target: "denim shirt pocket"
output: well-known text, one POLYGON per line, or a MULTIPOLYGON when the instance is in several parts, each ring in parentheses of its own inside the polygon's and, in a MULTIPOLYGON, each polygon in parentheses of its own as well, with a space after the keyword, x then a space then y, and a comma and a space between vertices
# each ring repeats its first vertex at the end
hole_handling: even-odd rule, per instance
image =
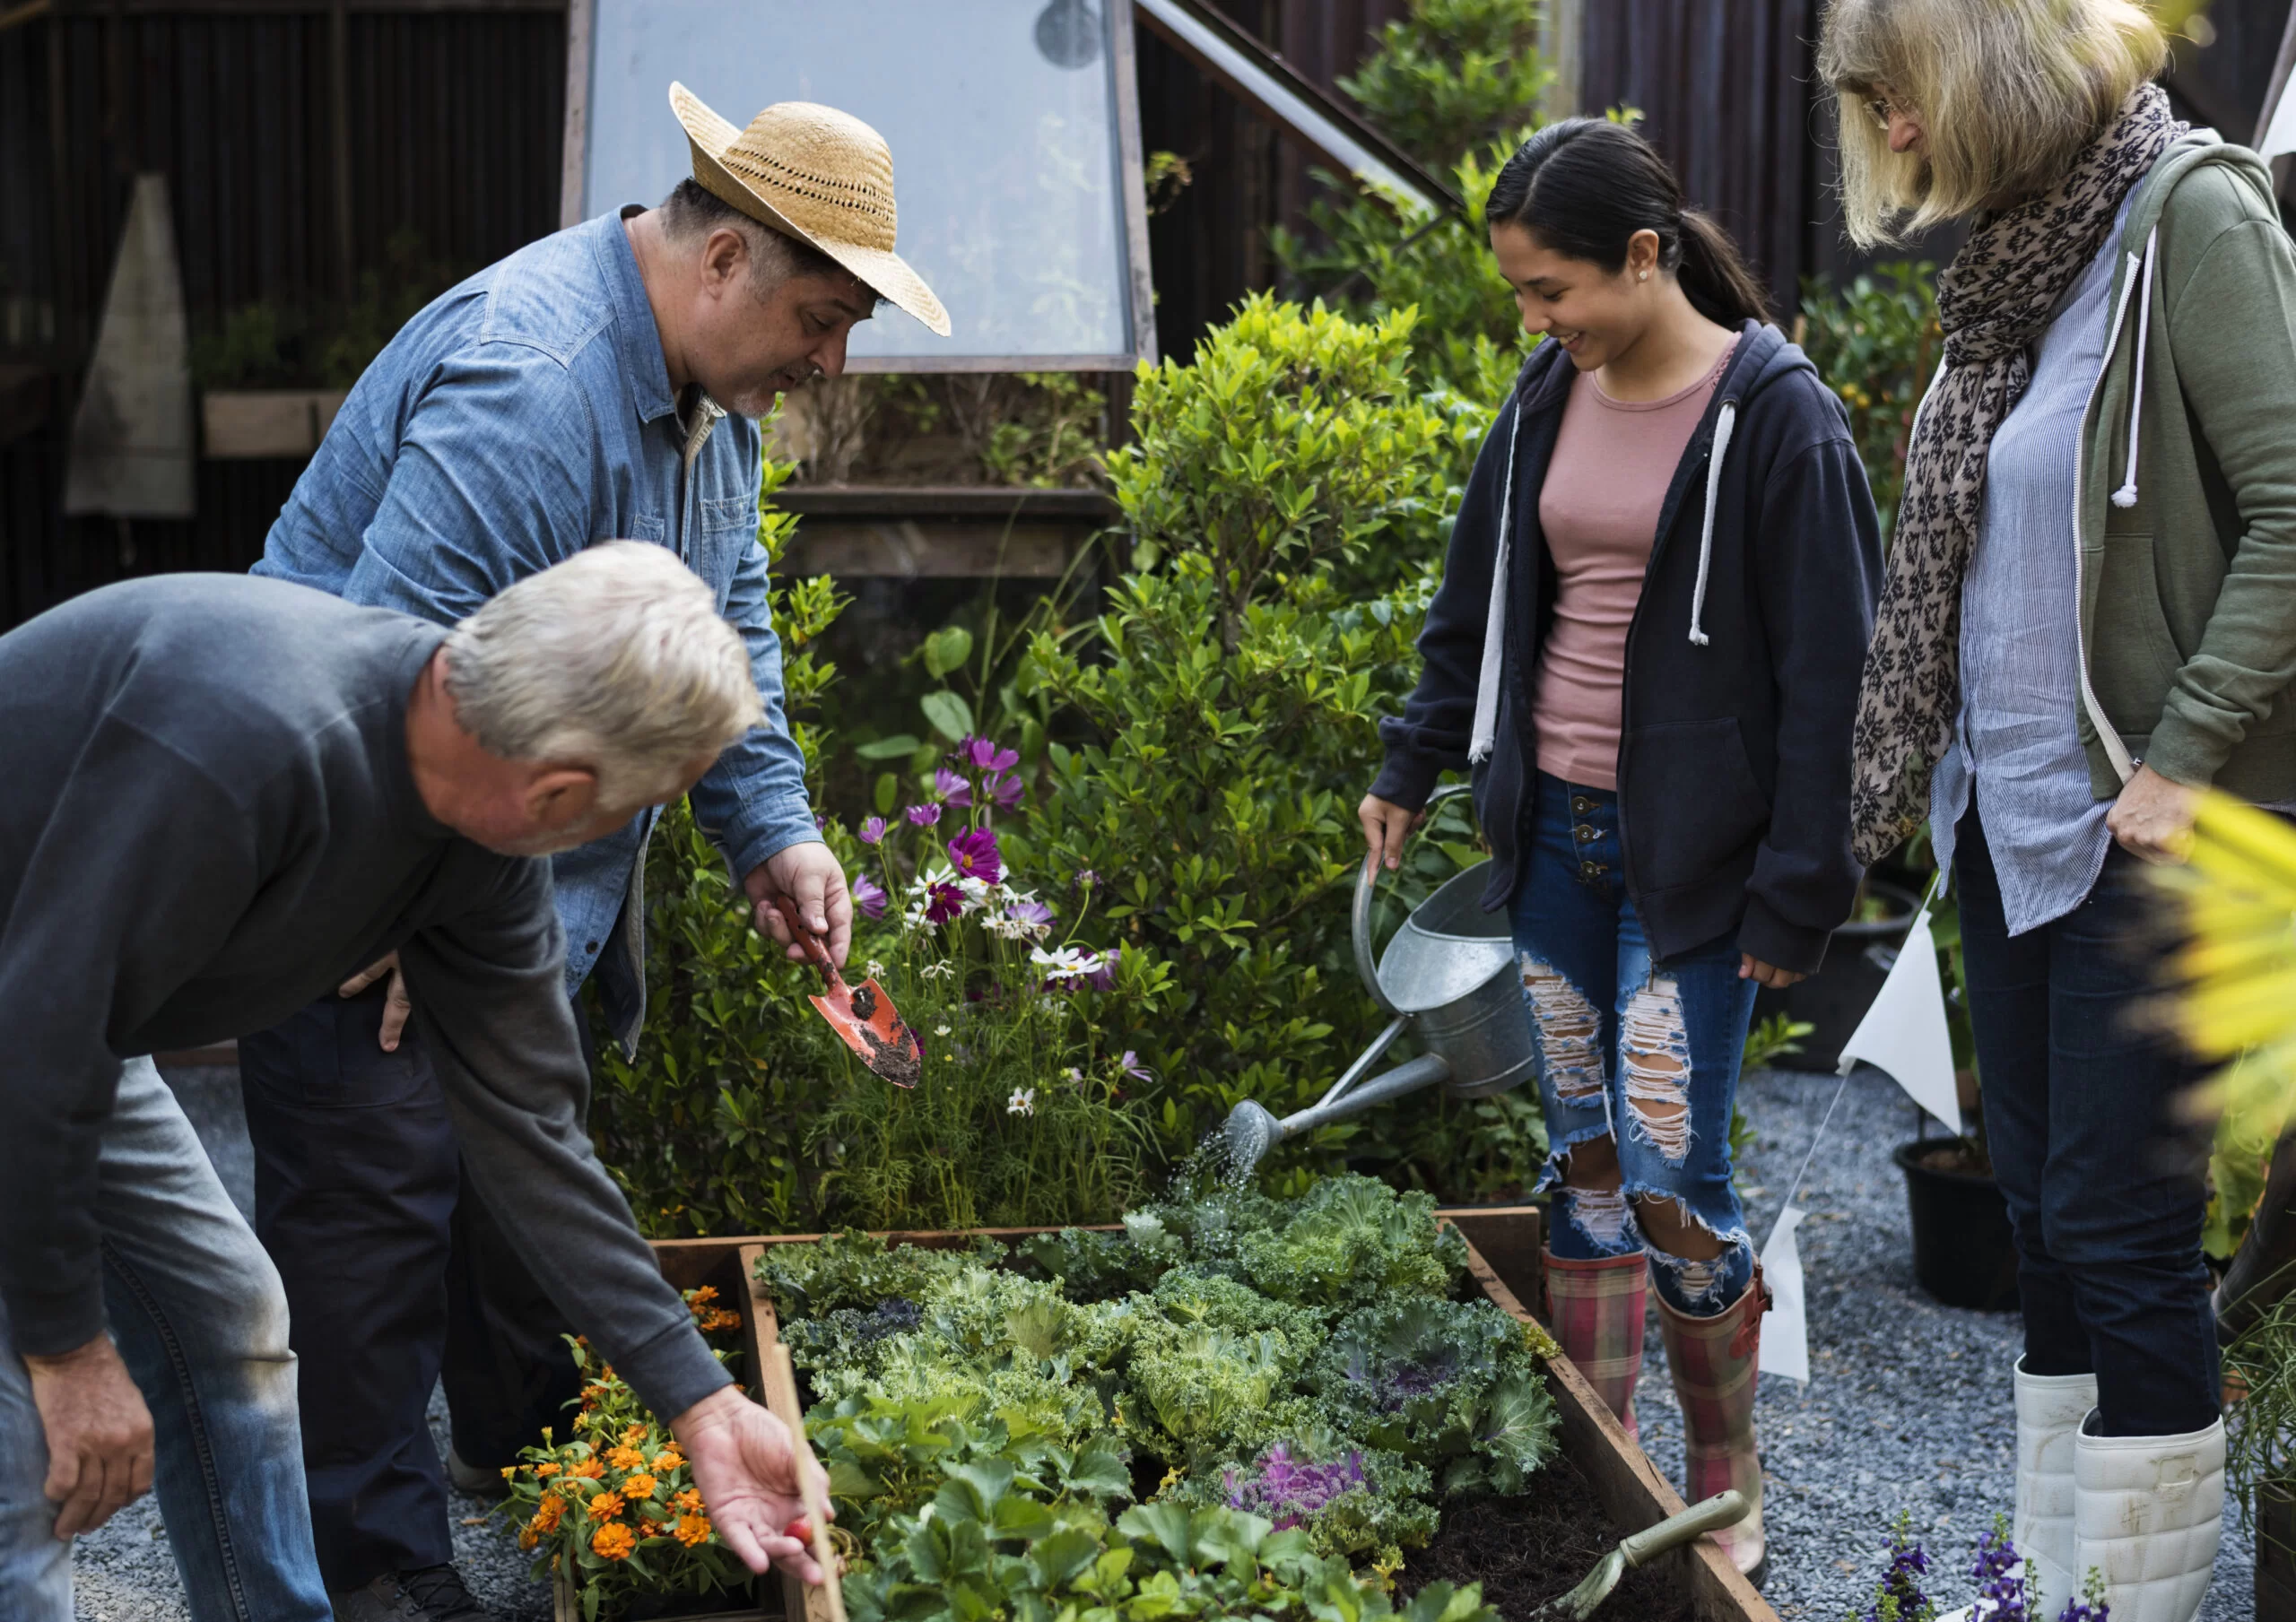
POLYGON ((757 500, 753 491, 701 499, 700 503, 700 554, 694 560, 695 568, 712 587, 721 612, 726 606, 733 577, 758 528, 757 500))

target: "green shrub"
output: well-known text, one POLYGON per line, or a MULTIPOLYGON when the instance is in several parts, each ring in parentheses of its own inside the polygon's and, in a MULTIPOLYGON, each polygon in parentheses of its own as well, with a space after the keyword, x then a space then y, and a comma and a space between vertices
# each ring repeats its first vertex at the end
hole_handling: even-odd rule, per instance
POLYGON ((1900 262, 1883 265, 1838 291, 1815 279, 1805 284, 1798 339, 1822 377, 1848 407, 1855 438, 1880 513, 1885 539, 1893 528, 1914 412, 1942 351, 1942 334, 1936 318, 1934 264, 1900 262))

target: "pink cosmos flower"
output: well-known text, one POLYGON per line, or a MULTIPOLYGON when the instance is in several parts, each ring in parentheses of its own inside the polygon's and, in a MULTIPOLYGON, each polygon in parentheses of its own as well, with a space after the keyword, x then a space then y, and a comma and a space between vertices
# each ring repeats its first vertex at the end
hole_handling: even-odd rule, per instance
POLYGON ((1127 1049, 1124 1052, 1119 1062, 1120 1068, 1124 1073, 1144 1082, 1152 1079, 1151 1072, 1141 1063, 1135 1051, 1127 1049))
POLYGON ((1016 901, 1007 907, 1007 916, 1021 923, 1033 926, 1048 926, 1053 921, 1054 915, 1049 906, 1037 901, 1016 901))
POLYGON ((955 884, 937 883, 927 886, 926 922, 938 925, 960 915, 963 908, 964 892, 955 884))
POLYGON ((883 918, 886 910, 888 900, 887 893, 865 874, 857 876, 851 887, 852 898, 857 908, 865 915, 872 920, 883 918))
POLYGON ((985 785, 986 791, 1000 810, 1012 811, 1020 804, 1025 794, 1025 786, 1018 776, 1009 774, 993 777, 985 785))
POLYGON ((948 851, 953 869, 961 877, 978 879, 993 885, 1002 878, 1001 857, 994 830, 984 828, 958 835, 948 843, 948 851))
POLYGON ((873 815, 865 820, 859 829, 858 836, 860 842, 867 846, 878 846, 882 841, 888 827, 884 817, 873 815))
POLYGON ((967 764, 975 771, 995 774, 1005 772, 1019 763, 1018 751, 999 749, 992 740, 972 735, 961 742, 955 755, 961 764, 967 764))
POLYGON ((943 810, 939 804, 918 804, 907 807, 904 813, 907 820, 911 825, 918 827, 930 827, 938 823, 943 810))
POLYGON ((934 790, 936 797, 952 806, 970 807, 972 802, 970 785, 967 779, 945 767, 935 767, 934 790))

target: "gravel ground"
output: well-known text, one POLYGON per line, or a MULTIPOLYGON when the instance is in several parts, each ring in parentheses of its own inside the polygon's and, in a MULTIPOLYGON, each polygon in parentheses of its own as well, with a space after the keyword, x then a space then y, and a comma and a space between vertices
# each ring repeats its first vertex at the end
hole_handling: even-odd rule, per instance
MULTIPOLYGON (((1892 1522, 1903 1509, 1933 1557, 1931 1597, 1947 1609, 1968 1602, 1974 1586, 1966 1575, 1977 1538, 2013 1503, 2014 1433, 2011 1365, 2022 1346, 2018 1317, 1942 1307, 1919 1291, 1913 1279, 1903 1178, 1890 1152, 1916 1133, 1915 1109, 1882 1073, 1864 1067, 1850 1080, 1796 1204, 1810 1214, 1798 1230, 1805 1274, 1813 1378, 1805 1388, 1776 1375, 1763 1378, 1757 1401, 1770 1566, 1764 1593, 1787 1621, 1835 1622, 1868 1604, 1892 1522)), ((1837 1085, 1835 1077, 1779 1071, 1749 1077, 1740 1098, 1758 1137, 1742 1168, 1752 1231, 1764 1240, 1837 1085)), ((1638 1407, 1645 1451, 1680 1484, 1683 1461, 1682 1427, 1653 1313, 1638 1407)), ((2228 1502, 2223 1544, 2199 1622, 2233 1622, 2254 1615, 2253 1547, 2239 1535, 2237 1508, 2228 1502)))
MULTIPOLYGON (((1937 1306, 1913 1282, 1902 1176, 1889 1158, 1892 1147, 1914 1134, 1913 1108, 1883 1075, 1864 1069, 1850 1082, 1797 1202, 1811 1214, 1800 1230, 1807 1282, 1813 1376, 1806 1389, 1776 1376, 1763 1381, 1757 1409, 1765 1459, 1770 1570, 1765 1593, 1787 1622, 1835 1622, 1863 1607, 1880 1572, 1889 1524, 1904 1509, 1933 1553, 1934 1597, 1947 1608, 1968 1600, 1967 1564, 1976 1539, 2012 1501, 2014 1461, 2010 1366, 2021 1342, 2016 1317, 1937 1306)), ((156 1507, 145 1499, 77 1548, 77 1616, 85 1622, 189 1622, 156 1507)), ((1758 1139, 1743 1168, 1753 1231, 1764 1237, 1836 1085, 1831 1077, 1771 1071, 1749 1078, 1741 1095, 1758 1139)), ((474 1590, 508 1622, 547 1622, 549 1598, 499 1522, 483 1522, 490 1501, 457 1494, 452 1507, 458 1560, 474 1590)), ((1656 1462, 1680 1481, 1681 1416, 1666 1378, 1654 1314, 1639 1405, 1643 1443, 1656 1462)), ((2224 1545, 2199 1622, 2234 1622, 2254 1615, 2251 1555, 2228 1505, 2224 1545)), ((178 1078, 180 1091, 209 1099, 192 1111, 227 1166, 227 1182, 244 1175, 229 1143, 232 1106, 195 1078, 178 1078)), ((446 1447, 443 1402, 434 1395, 431 1419, 439 1446, 446 1447)))

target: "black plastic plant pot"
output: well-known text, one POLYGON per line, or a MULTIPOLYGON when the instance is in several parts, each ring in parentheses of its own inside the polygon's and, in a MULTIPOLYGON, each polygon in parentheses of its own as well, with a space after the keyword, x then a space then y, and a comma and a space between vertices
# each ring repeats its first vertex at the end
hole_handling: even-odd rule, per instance
POLYGON ((2255 1593, 2257 1622, 2296 1622, 2296 1480, 2262 1481, 2257 1488, 2253 1514, 2256 1529, 2255 1593))
POLYGON ((1866 894, 1888 903, 1888 914, 1882 918, 1845 924, 1832 932, 1824 960, 1818 973, 1782 992, 1763 991, 1757 999, 1756 1019, 1780 1011, 1815 1028, 1801 1041, 1801 1052, 1779 1056, 1772 1062, 1779 1068, 1830 1073, 1837 1068, 1841 1050, 1876 997, 1919 904, 1915 893, 1869 877, 1866 894))
POLYGON ((1896 1149, 1893 1158, 1906 1175, 1916 1279, 1925 1292, 1944 1305, 1989 1312, 2013 1311, 2019 1306, 2018 1264, 2005 1198, 1992 1176, 1924 1162, 1953 1145, 1953 1139, 1911 1141, 1896 1149))

